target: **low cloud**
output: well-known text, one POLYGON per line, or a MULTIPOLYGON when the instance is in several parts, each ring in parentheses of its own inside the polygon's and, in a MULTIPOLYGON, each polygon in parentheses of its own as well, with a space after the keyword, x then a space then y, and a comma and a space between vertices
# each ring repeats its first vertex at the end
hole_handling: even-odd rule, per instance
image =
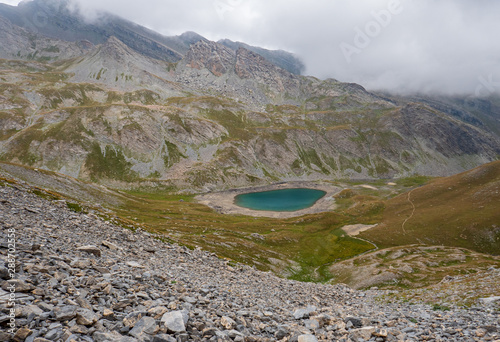
POLYGON ((294 0, 186 0, 181 2, 170 0, 147 0, 137 1, 115 0, 76 0, 85 15, 93 18, 101 10, 109 11, 166 35, 180 34, 185 31, 194 31, 212 40, 227 38, 269 48, 283 49, 294 52, 302 58, 307 68, 306 73, 321 78, 332 77, 342 81, 359 83, 370 89, 381 89, 399 92, 473 93, 478 92, 498 91, 500 82, 500 46, 495 37, 500 30, 500 2, 493 0, 356 0, 316 0, 309 2, 294 0))

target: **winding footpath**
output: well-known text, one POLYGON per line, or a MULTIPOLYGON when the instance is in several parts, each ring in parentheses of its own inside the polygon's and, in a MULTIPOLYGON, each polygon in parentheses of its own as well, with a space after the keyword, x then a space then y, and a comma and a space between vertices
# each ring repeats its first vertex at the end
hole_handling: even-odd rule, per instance
POLYGON ((405 229, 405 225, 414 215, 416 208, 412 200, 411 199, 411 193, 417 189, 412 189, 412 190, 408 192, 407 201, 411 204, 412 208, 412 212, 409 217, 406 218, 402 224, 402 229, 404 234, 406 235, 407 233, 405 229))

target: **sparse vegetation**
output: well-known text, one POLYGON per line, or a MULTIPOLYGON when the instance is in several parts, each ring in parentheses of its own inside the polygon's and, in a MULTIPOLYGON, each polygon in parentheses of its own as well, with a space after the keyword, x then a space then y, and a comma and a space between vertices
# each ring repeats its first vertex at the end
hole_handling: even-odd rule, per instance
POLYGON ((450 309, 450 307, 444 305, 438 304, 434 304, 432 307, 434 311, 449 311, 450 309))
POLYGON ((137 180, 138 176, 135 172, 131 170, 131 163, 126 160, 122 152, 117 148, 106 144, 104 154, 99 144, 95 142, 92 145, 90 151, 86 157, 85 166, 89 171, 92 179, 97 180, 103 178, 126 181, 132 181, 137 180))
POLYGON ((167 149, 168 154, 163 156, 165 165, 168 168, 172 167, 175 164, 181 160, 181 158, 186 158, 186 156, 181 153, 178 148, 175 144, 168 141, 165 141, 165 145, 167 149))
POLYGON ((84 212, 83 208, 77 203, 73 203, 67 202, 66 204, 69 209, 73 211, 78 213, 83 212, 84 212))
MULTIPOLYGON (((231 264, 240 262, 302 281, 332 281, 355 282, 354 269, 373 267, 371 277, 381 276, 380 286, 388 288, 422 287, 439 281, 448 272, 459 274, 466 272, 466 267, 481 268, 496 264, 498 259, 473 252, 499 253, 500 233, 498 207, 499 164, 491 164, 474 173, 443 179, 434 179, 416 174, 410 177, 393 180, 394 185, 388 186, 389 178, 401 174, 409 175, 430 154, 412 141, 418 137, 400 129, 402 109, 395 105, 346 91, 349 86, 335 81, 308 80, 310 88, 300 97, 285 89, 276 101, 247 103, 245 98, 232 99, 221 96, 212 89, 177 89, 178 84, 166 93, 156 86, 143 85, 136 74, 115 74, 113 87, 127 82, 127 89, 111 90, 104 85, 74 82, 71 74, 58 72, 73 63, 69 60, 46 65, 50 58, 42 52, 57 54, 60 48, 54 45, 24 55, 28 61, 0 61, 0 98, 7 104, 0 113, 1 130, 0 135, 6 146, 0 159, 59 170, 67 166, 64 155, 79 156, 75 170, 95 182, 119 184, 137 190, 125 192, 125 201, 107 205, 108 219, 130 229, 139 226, 162 235, 161 239, 193 247, 200 246, 232 260, 231 264), (179 190, 196 190, 257 183, 275 182, 293 178, 293 174, 311 178, 321 173, 328 179, 346 188, 335 197, 337 206, 334 211, 290 219, 253 218, 219 214, 195 201, 193 196, 174 194, 179 190), (347 236, 342 227, 351 224, 379 224, 355 237, 347 236), (414 250, 411 244, 452 246, 452 257, 438 250, 414 250), (126 136, 135 136, 147 153, 131 152, 129 140, 121 145, 126 136), (352 258, 352 270, 333 270, 332 265, 352 258), (180 180, 160 180, 162 173, 183 173, 180 180), (211 160, 194 159, 207 149, 211 160), (271 156, 287 151, 286 158, 276 161, 271 156), (141 162, 138 167, 144 180, 133 169, 136 159, 141 162), (388 180, 352 180, 387 176, 388 180), (167 97, 174 91, 186 96, 167 97), (385 249, 370 256, 376 247, 385 249), (370 183, 373 188, 362 188, 363 183, 370 183), (255 232, 265 239, 254 239, 255 232), (259 146, 270 148, 263 153, 259 146)), ((90 82, 112 81, 108 69, 101 66, 87 70, 90 82)), ((86 207, 74 199, 66 205, 78 213, 86 207)), ((177 63, 162 64, 165 72, 182 71, 177 63)), ((247 93, 260 89, 268 97, 272 92, 270 85, 262 84, 247 93)), ((56 199, 57 194, 34 189, 36 195, 56 199)), ((36 49, 36 37, 29 36, 32 48, 36 49)), ((437 310, 445 310, 444 304, 435 304, 437 310)), ((438 132, 447 133, 444 127, 434 127, 438 132)))
POLYGON ((217 122, 223 126, 227 129, 229 133, 229 137, 232 139, 244 140, 248 140, 251 138, 251 134, 246 128, 241 114, 237 114, 225 109, 221 110, 208 109, 203 111, 204 115, 208 118, 213 120, 217 122))

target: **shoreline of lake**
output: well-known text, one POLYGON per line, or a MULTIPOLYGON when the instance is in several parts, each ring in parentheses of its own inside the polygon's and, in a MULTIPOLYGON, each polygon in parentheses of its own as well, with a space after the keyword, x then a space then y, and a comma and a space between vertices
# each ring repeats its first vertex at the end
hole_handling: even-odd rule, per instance
POLYGON ((312 214, 334 210, 336 206, 333 196, 344 189, 328 183, 318 182, 299 181, 297 182, 284 182, 263 186, 232 189, 225 191, 216 192, 197 195, 195 198, 198 203, 206 205, 220 213, 225 214, 254 216, 255 217, 284 218, 296 217, 308 214, 312 214), (238 206, 234 202, 234 198, 238 195, 253 192, 261 192, 285 189, 290 189, 292 188, 307 188, 325 191, 327 193, 310 207, 292 212, 286 212, 254 210, 238 206))

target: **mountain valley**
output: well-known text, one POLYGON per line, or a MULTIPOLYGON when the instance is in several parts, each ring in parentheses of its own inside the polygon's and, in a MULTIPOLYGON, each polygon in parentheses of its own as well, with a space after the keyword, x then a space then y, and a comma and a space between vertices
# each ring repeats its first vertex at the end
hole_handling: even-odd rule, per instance
MULTIPOLYGON (((138 248, 142 264, 165 248, 181 258, 185 254, 190 264, 200 261, 210 274, 221 266, 228 273, 252 274, 252 279, 273 279, 292 288, 296 284, 320 293, 337 287, 346 302, 359 294, 336 284, 343 283, 375 300, 437 305, 439 309, 460 306, 466 308, 481 304, 480 298, 498 295, 498 284, 490 291, 473 282, 494 283, 500 263, 500 96, 478 96, 426 94, 401 95, 369 90, 357 84, 302 75, 306 67, 295 54, 279 50, 270 50, 224 39, 213 42, 193 32, 167 37, 106 12, 93 22, 83 17, 64 0, 35 0, 20 3, 17 7, 0 4, 0 126, 0 195, 5 195, 2 228, 7 229, 14 214, 26 207, 25 198, 31 198, 38 208, 28 215, 52 222, 40 209, 45 205, 72 217, 85 238, 115 263, 119 254, 129 259, 136 252, 100 246, 99 235, 118 243, 118 236, 127 236, 125 243, 137 247, 143 240, 155 246, 156 253, 138 248), (305 184, 340 190, 327 196, 332 206, 300 216, 253 217, 221 211, 220 202, 210 206, 201 203, 200 196, 218 194, 232 200, 236 192, 253 191, 268 186, 294 187, 305 184), (111 229, 92 236, 92 224, 111 229)), ((186 275, 169 259, 175 277, 146 277, 151 301, 159 288, 179 295, 183 290, 164 280, 185 284, 205 280, 186 275)), ((280 318, 292 333, 279 340, 274 329, 251 330, 255 339, 224 335, 226 339, 244 341, 291 340, 304 332, 287 319, 280 318)), ((194 314, 206 299, 186 305, 169 295, 168 310, 182 306, 205 325, 222 330, 219 317, 213 324, 194 314)), ((308 329, 319 336, 352 337, 339 321, 336 329, 308 329)), ((53 227, 53 235, 46 239, 62 250, 69 249, 57 237, 71 240, 66 225, 60 231, 53 227)), ((489 327, 499 305, 479 309, 489 327)), ((396 337, 372 335, 364 340, 397 341, 396 337)), ((41 246, 44 263, 57 248, 41 246)), ((312 294, 304 294, 301 305, 316 304, 312 294)), ((104 315, 102 303, 92 300, 91 309, 104 315)), ((104 261, 92 256, 92 263, 103 270, 104 261)), ((123 324, 114 332, 127 335, 123 324)), ((487 328, 492 341, 499 333, 487 328)), ((108 292, 106 299, 121 308, 108 292)), ((240 283, 227 287, 240 292, 240 283)), ((147 312, 134 301, 134 310, 147 312)), ((133 286, 141 287, 137 274, 133 286)), ((146 273, 159 265, 150 263, 146 273)), ((189 336, 196 336, 200 324, 189 336)))

